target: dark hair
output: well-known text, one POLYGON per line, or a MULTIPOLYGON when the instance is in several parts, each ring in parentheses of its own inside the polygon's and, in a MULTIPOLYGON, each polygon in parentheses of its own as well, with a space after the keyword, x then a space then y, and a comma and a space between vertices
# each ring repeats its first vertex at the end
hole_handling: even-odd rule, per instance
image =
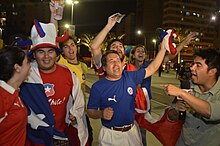
POLYGON ((146 55, 147 51, 144 45, 139 44, 135 46, 131 51, 129 57, 129 62, 132 64, 134 64, 134 60, 133 56, 137 48, 140 47, 144 48, 145 53, 146 55))
POLYGON ((69 40, 73 40, 76 45, 77 45, 77 37, 75 37, 69 36, 67 40, 63 42, 60 42, 59 45, 61 49, 63 48, 65 43, 69 40))
MULTIPOLYGON (((61 49, 60 52, 61 54, 63 52, 63 48, 65 44, 68 40, 73 40, 73 42, 74 42, 76 46, 78 46, 77 41, 77 37, 75 36, 76 37, 69 36, 69 37, 66 41, 62 42, 59 43, 60 49, 61 49)), ((79 57, 78 48, 76 54, 77 59, 79 59, 79 57)))
POLYGON ((116 54, 120 57, 117 51, 113 50, 107 50, 105 54, 103 54, 101 60, 102 66, 104 66, 104 68, 107 64, 107 59, 106 59, 109 54, 116 54))
POLYGON ((220 53, 215 49, 198 49, 200 50, 195 50, 194 56, 196 56, 194 57, 198 56, 205 60, 206 65, 207 63, 208 69, 209 70, 210 70, 214 68, 218 69, 217 70, 216 76, 218 76, 216 77, 220 76, 220 53))
POLYGON ((122 41, 123 40, 117 39, 113 39, 109 41, 107 46, 106 50, 110 50, 112 44, 117 41, 122 43, 124 45, 122 41))
POLYGON ((14 75, 15 70, 14 65, 17 64, 20 66, 22 65, 23 61, 24 60, 26 55, 24 51, 20 48, 15 46, 7 46, 1 49, 0 50, 0 80, 2 80, 6 82, 14 75))

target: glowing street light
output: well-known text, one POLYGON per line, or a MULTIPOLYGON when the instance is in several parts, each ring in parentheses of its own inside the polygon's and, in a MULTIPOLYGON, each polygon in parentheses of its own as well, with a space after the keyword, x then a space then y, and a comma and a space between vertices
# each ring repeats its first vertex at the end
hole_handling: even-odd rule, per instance
POLYGON ((68 4, 71 4, 71 23, 69 24, 73 25, 73 21, 74 17, 73 12, 74 14, 74 5, 79 3, 79 1, 75 0, 66 0, 67 5, 68 4))
POLYGON ((212 16, 211 19, 213 21, 217 20, 216 19, 216 16, 212 16))
POLYGON ((156 39, 152 39, 152 41, 154 45, 153 49, 154 51, 154 58, 156 55, 156 50, 157 50, 156 46, 157 40, 156 39))
POLYGON ((137 34, 139 35, 143 35, 144 39, 144 45, 146 49, 147 45, 146 47, 147 43, 147 39, 146 36, 141 30, 137 30, 137 34))
POLYGON ((212 14, 211 21, 216 21, 218 13, 219 14, 220 14, 220 10, 216 11, 213 15, 212 14))
POLYGON ((65 24, 64 27, 68 29, 70 28, 70 25, 69 24, 65 24))

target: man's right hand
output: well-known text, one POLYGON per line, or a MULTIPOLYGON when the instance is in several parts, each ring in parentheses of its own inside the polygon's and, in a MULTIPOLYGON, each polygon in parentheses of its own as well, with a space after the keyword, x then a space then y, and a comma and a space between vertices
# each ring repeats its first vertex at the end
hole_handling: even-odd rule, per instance
POLYGON ((113 108, 109 107, 105 108, 102 112, 102 118, 106 120, 111 120, 113 116, 114 113, 113 108))
POLYGON ((107 27, 108 25, 110 28, 114 28, 112 27, 116 24, 118 17, 117 15, 113 17, 110 16, 108 19, 107 27))

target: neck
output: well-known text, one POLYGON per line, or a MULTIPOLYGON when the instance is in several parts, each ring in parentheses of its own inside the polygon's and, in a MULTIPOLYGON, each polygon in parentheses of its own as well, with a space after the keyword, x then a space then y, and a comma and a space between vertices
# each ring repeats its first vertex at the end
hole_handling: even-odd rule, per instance
POLYGON ((205 85, 199 85, 199 87, 201 91, 202 92, 206 92, 212 89, 215 84, 216 84, 217 80, 211 80, 207 81, 205 85))
POLYGON ((142 66, 144 61, 139 61, 135 60, 134 65, 136 68, 137 69, 138 69, 142 66))
POLYGON ((68 60, 69 63, 74 64, 78 64, 79 63, 77 59, 72 59, 74 60, 68 60))
POLYGON ((19 80, 17 80, 13 78, 12 78, 6 83, 11 86, 16 90, 18 89, 22 82, 18 79, 19 80))
POLYGON ((65 58, 69 63, 74 64, 78 64, 78 62, 77 57, 75 57, 72 59, 65 58))
POLYGON ((119 80, 121 77, 122 76, 118 77, 112 77, 107 75, 105 78, 108 80, 113 81, 119 80))

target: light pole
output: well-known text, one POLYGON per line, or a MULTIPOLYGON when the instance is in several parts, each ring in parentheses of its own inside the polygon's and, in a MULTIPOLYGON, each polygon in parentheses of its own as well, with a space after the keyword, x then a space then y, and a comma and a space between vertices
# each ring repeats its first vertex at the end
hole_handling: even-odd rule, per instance
POLYGON ((156 39, 152 39, 152 41, 154 45, 153 49, 154 51, 154 58, 155 58, 157 50, 157 48, 156 43, 157 43, 156 39))
POLYGON ((141 30, 137 30, 137 34, 139 35, 143 35, 144 39, 144 45, 146 49, 147 45, 146 47, 147 43, 147 39, 146 36, 141 30))
POLYGON ((66 3, 71 4, 71 23, 69 24, 73 25, 74 15, 74 5, 79 3, 79 1, 75 0, 66 0, 66 3))
POLYGON ((217 34, 217 36, 219 37, 215 38, 214 42, 214 46, 215 44, 218 49, 220 46, 219 38, 220 30, 220 26, 219 28, 220 22, 220 20, 218 16, 220 16, 220 10, 219 10, 217 11, 213 14, 212 14, 211 18, 211 22, 215 23, 215 25, 214 23, 215 27, 217 34))

